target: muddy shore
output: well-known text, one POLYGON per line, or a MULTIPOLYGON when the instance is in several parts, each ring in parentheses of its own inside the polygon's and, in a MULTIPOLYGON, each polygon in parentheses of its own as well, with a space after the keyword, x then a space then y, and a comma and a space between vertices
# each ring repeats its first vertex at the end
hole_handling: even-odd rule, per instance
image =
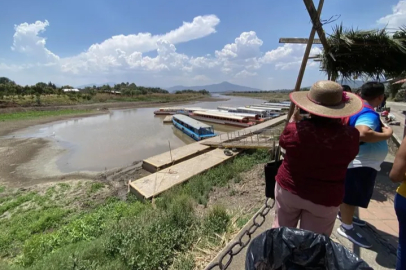
POLYGON ((56 182, 78 180, 94 180, 106 182, 114 186, 118 193, 126 192, 128 179, 136 179, 149 174, 141 168, 141 161, 133 161, 131 166, 100 172, 87 172, 64 174, 59 172, 55 164, 57 157, 65 150, 58 148, 53 142, 39 138, 20 139, 9 137, 4 137, 18 130, 35 125, 44 124, 56 121, 85 117, 108 113, 111 110, 118 109, 122 109, 172 106, 182 104, 191 104, 203 101, 217 101, 222 99, 210 98, 196 100, 187 102, 162 103, 150 102, 99 103, 97 104, 85 104, 70 106, 36 107, 28 108, 9 108, 0 110, 0 113, 5 113, 34 110, 89 109, 89 113, 82 113, 57 116, 52 116, 26 120, 6 121, 0 123, 0 153, 2 157, 0 160, 0 187, 2 185, 13 188, 26 188, 56 182))

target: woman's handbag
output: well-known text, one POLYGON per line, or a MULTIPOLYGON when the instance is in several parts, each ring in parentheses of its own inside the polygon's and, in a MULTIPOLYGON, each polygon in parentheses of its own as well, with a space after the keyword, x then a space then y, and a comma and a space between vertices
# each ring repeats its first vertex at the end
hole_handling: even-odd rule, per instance
POLYGON ((275 178, 279 168, 281 166, 282 162, 280 158, 281 151, 279 145, 275 147, 275 144, 273 148, 272 158, 273 160, 269 163, 268 163, 264 166, 265 176, 265 194, 267 198, 270 198, 275 199, 275 195, 274 193, 276 182, 275 178))

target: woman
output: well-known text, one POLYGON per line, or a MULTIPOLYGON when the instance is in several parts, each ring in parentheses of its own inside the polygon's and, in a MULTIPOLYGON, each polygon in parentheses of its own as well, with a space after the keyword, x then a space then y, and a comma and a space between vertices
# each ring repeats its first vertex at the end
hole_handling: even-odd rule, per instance
POLYGON ((300 228, 322 234, 331 235, 338 210, 344 195, 344 182, 347 168, 350 162, 356 157, 359 147, 359 134, 356 129, 348 126, 342 125, 341 118, 348 117, 357 113, 362 109, 362 100, 354 94, 343 92, 341 85, 331 81, 319 81, 314 84, 309 91, 294 92, 290 94, 291 101, 296 104, 295 112, 281 135, 279 144, 286 152, 284 159, 276 177, 275 196, 276 202, 274 228, 282 226, 296 228, 300 219, 300 228), (298 114, 299 108, 309 112, 310 119, 302 120, 298 114))
POLYGON ((392 169, 389 175, 390 179, 394 182, 401 184, 397 190, 394 203, 395 210, 399 223, 399 239, 397 257, 397 270, 402 270, 406 269, 406 174, 406 138, 404 138, 402 143, 396 155, 392 169))

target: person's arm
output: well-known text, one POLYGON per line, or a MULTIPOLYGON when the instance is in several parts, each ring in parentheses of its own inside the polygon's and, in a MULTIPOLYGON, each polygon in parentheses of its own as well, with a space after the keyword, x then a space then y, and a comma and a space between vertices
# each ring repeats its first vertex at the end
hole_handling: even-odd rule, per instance
POLYGON ((355 128, 359 131, 360 135, 360 142, 373 143, 388 140, 392 135, 393 131, 391 128, 384 126, 378 116, 372 113, 366 113, 358 117, 355 124, 355 128), (378 132, 374 131, 379 125, 382 125, 382 132, 378 132))
POLYGON ((405 174, 406 172, 406 138, 404 138, 402 143, 398 151, 397 152, 391 172, 390 172, 389 176, 392 182, 401 182, 406 180, 405 174))
POLYGON ((355 128, 359 131, 360 135, 360 141, 362 142, 373 143, 381 141, 387 140, 392 136, 393 130, 389 127, 383 126, 382 129, 382 133, 374 131, 370 127, 362 125, 359 125, 355 128))

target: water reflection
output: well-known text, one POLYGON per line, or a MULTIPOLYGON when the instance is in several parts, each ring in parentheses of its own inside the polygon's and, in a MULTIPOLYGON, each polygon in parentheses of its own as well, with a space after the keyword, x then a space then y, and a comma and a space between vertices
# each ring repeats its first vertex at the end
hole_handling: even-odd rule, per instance
MULTIPOLYGON (((163 124, 163 116, 156 116, 152 113, 158 108, 141 108, 137 109, 115 110, 106 115, 102 115, 56 122, 32 127, 16 132, 11 136, 46 138, 54 141, 67 150, 56 162, 61 172, 90 171, 99 171, 128 165, 132 163, 169 150, 169 141, 172 149, 194 142, 195 141, 171 125, 163 124)), ((228 101, 208 102, 201 102, 187 106, 214 109, 221 105, 228 106, 240 106, 257 103, 257 99, 230 97, 228 101)), ((234 127, 207 123, 214 126, 216 133, 222 133, 238 129, 234 127)))

